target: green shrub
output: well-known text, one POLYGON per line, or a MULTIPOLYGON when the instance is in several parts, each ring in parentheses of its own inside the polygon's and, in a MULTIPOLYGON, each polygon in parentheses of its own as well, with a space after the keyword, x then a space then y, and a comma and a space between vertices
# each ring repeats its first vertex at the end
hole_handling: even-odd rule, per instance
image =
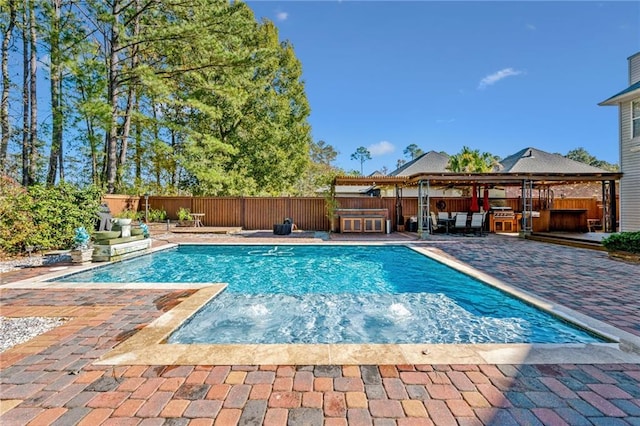
POLYGON ((609 251, 623 251, 633 253, 640 254, 640 231, 635 232, 624 232, 613 234, 603 239, 602 242, 603 246, 609 251))
POLYGON ((148 218, 149 222, 162 222, 166 220, 167 215, 165 210, 161 209, 150 209, 148 213, 148 218))
POLYGON ((178 211, 177 214, 178 219, 182 221, 183 220, 192 220, 190 209, 181 207, 178 211))
POLYGON ((127 209, 126 209, 115 215, 116 218, 128 219, 132 219, 132 220, 140 218, 138 216, 138 212, 133 210, 127 209))
POLYGON ((10 254, 16 254, 22 252, 28 246, 38 246, 43 249, 64 249, 72 247, 76 228, 81 227, 88 229, 94 229, 101 197, 99 190, 94 187, 82 189, 64 183, 54 187, 46 187, 38 184, 25 189, 13 183, 6 182, 0 183, 0 250, 10 254))
POLYGON ((23 251, 26 246, 34 245, 32 241, 32 236, 34 233, 34 227, 32 215, 30 210, 31 198, 25 189, 18 184, 8 179, 0 177, 0 252, 12 254, 23 251))

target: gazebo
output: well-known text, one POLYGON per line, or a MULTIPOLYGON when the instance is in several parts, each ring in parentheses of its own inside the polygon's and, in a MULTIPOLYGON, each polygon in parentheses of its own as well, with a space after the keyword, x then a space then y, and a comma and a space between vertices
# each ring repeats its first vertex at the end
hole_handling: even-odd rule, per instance
MULTIPOLYGON (((434 188, 511 186, 521 188, 521 205, 518 207, 522 215, 521 231, 525 234, 533 232, 534 202, 534 192, 537 191, 539 202, 538 209, 552 212, 559 215, 564 212, 553 208, 553 186, 589 182, 601 182, 603 211, 601 220, 604 232, 615 232, 617 219, 616 206, 616 182, 622 177, 621 173, 607 171, 568 159, 558 154, 552 154, 533 148, 526 148, 504 159, 496 170, 490 173, 470 173, 434 172, 417 172, 410 175, 376 176, 339 176, 334 179, 333 185, 360 185, 381 188, 394 188, 396 202, 394 216, 396 225, 402 223, 402 190, 405 188, 418 187, 418 232, 422 233, 429 229, 430 193, 434 188)), ((412 169, 405 164, 404 169, 412 169)))

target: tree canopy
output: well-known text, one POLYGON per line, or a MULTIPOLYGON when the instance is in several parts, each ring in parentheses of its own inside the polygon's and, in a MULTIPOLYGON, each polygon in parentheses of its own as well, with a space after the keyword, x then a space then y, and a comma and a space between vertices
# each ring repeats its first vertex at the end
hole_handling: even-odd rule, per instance
POLYGON ((487 173, 493 171, 500 158, 487 152, 482 153, 478 150, 472 150, 465 145, 460 152, 449 157, 449 161, 447 167, 448 170, 458 173, 487 173))
POLYGON ((294 192, 298 181, 309 165, 310 127, 308 120, 310 111, 302 78, 302 67, 290 42, 279 40, 278 30, 271 21, 257 22, 250 8, 241 2, 194 0, 90 0, 80 3, 69 0, 5 2, 0 7, 2 42, 2 142, 0 149, 2 172, 19 179, 27 172, 27 184, 41 182, 51 184, 70 179, 82 184, 95 184, 108 192, 169 193, 181 191, 199 195, 247 195, 286 194, 294 192), (29 83, 34 78, 50 80, 51 114, 44 121, 31 124, 39 105, 26 102, 22 112, 17 107, 20 98, 30 99, 36 88, 29 83), (29 44, 36 39, 42 52, 49 55, 49 66, 31 69, 31 58, 37 49, 29 44), (7 63, 24 63, 22 70, 3 66, 7 63), (18 19, 24 15, 37 17, 32 21, 18 19), (15 74, 22 74, 22 81, 10 80, 15 74), (33 140, 23 143, 22 138, 33 135, 33 140))
POLYGON ((359 146, 354 153, 352 153, 350 158, 353 160, 356 160, 360 162, 360 175, 364 174, 363 173, 363 167, 364 163, 372 158, 371 155, 370 151, 365 147, 363 146, 359 146))
POLYGON ((590 154, 583 148, 579 147, 568 152, 565 156, 567 158, 609 171, 614 172, 618 172, 619 168, 618 164, 609 163, 603 160, 599 160, 595 157, 590 154))
POLYGON ((403 150, 403 154, 410 160, 414 160, 415 159, 421 155, 425 152, 419 147, 415 144, 410 144, 403 150))

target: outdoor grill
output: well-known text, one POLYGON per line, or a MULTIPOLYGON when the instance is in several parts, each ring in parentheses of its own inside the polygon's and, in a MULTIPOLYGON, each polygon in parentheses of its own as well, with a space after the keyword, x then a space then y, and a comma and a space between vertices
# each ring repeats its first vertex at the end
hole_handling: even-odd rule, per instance
POLYGON ((515 212, 509 207, 493 207, 491 212, 490 231, 498 233, 501 232, 517 232, 518 228, 518 225, 515 212))
POLYGON ((515 218, 515 214, 513 210, 509 208, 504 208, 506 209, 493 210, 493 215, 495 219, 511 219, 515 218))

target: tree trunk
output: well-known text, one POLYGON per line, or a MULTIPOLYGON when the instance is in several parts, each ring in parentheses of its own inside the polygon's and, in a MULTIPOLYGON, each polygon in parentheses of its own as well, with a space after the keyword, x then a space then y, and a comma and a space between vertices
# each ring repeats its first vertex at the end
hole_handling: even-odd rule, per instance
MULTIPOLYGON (((136 185, 142 184, 142 150, 143 152, 142 143, 142 126, 140 120, 136 120, 134 124, 134 135, 135 145, 134 149, 135 151, 134 155, 135 167, 135 179, 136 185)), ((134 108, 137 112, 139 109, 139 101, 136 97, 134 108)))
MULTIPOLYGON (((134 43, 131 49, 131 67, 129 71, 132 75, 129 79, 129 87, 126 107, 124 117, 124 122, 122 128, 120 150, 118 161, 118 183, 120 184, 124 170, 124 166, 126 162, 129 137, 130 133, 132 116, 135 104, 137 107, 137 80, 134 75, 139 61, 139 51, 138 44, 134 43)), ((134 0, 135 6, 134 26, 132 36, 133 40, 137 40, 140 32, 140 0, 134 0)))
POLYGON ((15 24, 16 17, 15 0, 8 0, 9 14, 9 21, 6 30, 3 35, 3 40, 1 50, 2 87, 2 92, 0 106, 0 126, 1 130, 0 143, 0 174, 5 170, 5 164, 10 136, 9 115, 8 107, 10 79, 8 69, 9 46, 15 24))
POLYGON ((23 89, 22 93, 23 111, 22 147, 22 185, 26 187, 26 186, 30 185, 29 176, 29 106, 29 37, 27 15, 27 11, 23 9, 22 14, 23 49, 23 89))
POLYGON ((31 34, 30 39, 31 50, 30 53, 30 129, 29 140, 30 148, 29 155, 30 159, 29 170, 29 185, 36 183, 38 150, 37 133, 37 70, 37 35, 36 30, 35 7, 33 0, 29 2, 29 25, 31 34))
MULTIPOLYGON (((155 99, 152 99, 151 102, 152 106, 153 120, 153 127, 154 135, 153 139, 155 145, 159 139, 159 127, 158 120, 157 105, 155 99)), ((157 188, 160 189, 161 187, 160 183, 161 177, 161 165, 160 160, 154 150, 154 154, 152 158, 154 158, 154 162, 153 166, 157 188)))
POLYGON ((116 186, 117 170, 118 118, 119 112, 118 105, 119 87, 118 83, 120 63, 118 53, 120 49, 119 14, 119 1, 114 1, 112 5, 112 16, 113 22, 107 48, 109 52, 108 59, 108 94, 111 110, 111 115, 108 132, 106 134, 106 173, 107 193, 111 194, 115 193, 116 186))
POLYGON ((60 0, 52 0, 52 11, 49 42, 50 46, 50 72, 51 94, 52 128, 51 149, 49 159, 49 167, 47 177, 47 185, 51 186, 55 184, 59 164, 60 166, 60 181, 63 181, 62 162, 62 145, 63 121, 61 101, 62 92, 62 74, 60 48, 60 30, 59 26, 60 22, 60 0))
MULTIPOLYGON (((172 172, 171 175, 171 186, 175 188, 178 184, 179 178, 179 168, 177 165, 172 172)), ((171 145, 174 153, 176 152, 177 144, 176 131, 173 129, 171 129, 171 145)))

